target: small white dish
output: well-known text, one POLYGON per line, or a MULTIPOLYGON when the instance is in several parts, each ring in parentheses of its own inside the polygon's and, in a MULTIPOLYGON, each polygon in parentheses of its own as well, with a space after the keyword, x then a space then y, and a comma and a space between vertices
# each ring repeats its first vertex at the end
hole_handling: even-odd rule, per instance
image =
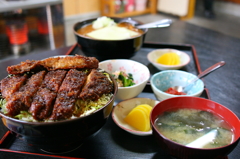
POLYGON ((134 79, 135 85, 127 87, 118 87, 118 91, 116 96, 116 100, 124 100, 136 97, 137 96, 142 92, 147 83, 147 82, 150 78, 150 72, 147 66, 143 65, 143 64, 136 61, 131 60, 127 59, 114 59, 110 60, 106 60, 99 63, 99 68, 100 68, 111 74, 117 71, 123 71, 126 73, 130 73, 132 74, 134 79))
POLYGON ((112 117, 114 122, 122 129, 132 134, 140 136, 147 136, 152 134, 152 130, 146 132, 142 131, 139 131, 134 128, 126 123, 124 120, 124 119, 132 109, 141 104, 147 104, 153 107, 160 101, 158 101, 148 98, 133 98, 131 99, 125 100, 117 104, 114 108, 112 112, 112 117))
POLYGON ((190 56, 186 53, 182 51, 174 49, 157 49, 155 50, 154 50, 149 53, 148 53, 147 57, 150 63, 151 62, 157 69, 162 70, 176 70, 181 68, 187 65, 190 61, 190 56), (171 53, 169 52, 173 52, 177 54, 180 58, 180 64, 178 65, 165 65, 157 63, 157 59, 162 55, 166 53, 171 53))

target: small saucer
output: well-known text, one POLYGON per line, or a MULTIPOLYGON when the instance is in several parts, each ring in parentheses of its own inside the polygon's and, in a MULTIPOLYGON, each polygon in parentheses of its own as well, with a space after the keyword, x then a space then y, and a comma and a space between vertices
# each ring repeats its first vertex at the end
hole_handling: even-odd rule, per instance
POLYGON ((128 132, 135 135, 142 136, 147 136, 152 134, 152 130, 146 132, 142 131, 139 131, 134 128, 126 123, 124 120, 124 119, 132 109, 141 104, 147 104, 153 107, 160 101, 158 101, 148 98, 133 98, 131 99, 125 100, 117 104, 114 108, 112 113, 112 117, 114 121, 119 127, 128 132))
POLYGON ((147 57, 149 62, 158 69, 161 70, 176 70, 181 68, 189 64, 191 59, 190 60, 190 56, 186 53, 180 50, 173 49, 167 48, 165 49, 157 49, 152 51, 148 53, 147 57), (180 58, 180 64, 176 65, 166 65, 158 63, 157 64, 157 59, 161 56, 165 54, 166 53, 176 53, 180 58))

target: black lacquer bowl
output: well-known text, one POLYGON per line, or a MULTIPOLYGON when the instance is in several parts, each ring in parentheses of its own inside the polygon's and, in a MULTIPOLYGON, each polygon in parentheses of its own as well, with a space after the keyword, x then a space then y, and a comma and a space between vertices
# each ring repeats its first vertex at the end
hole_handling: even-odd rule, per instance
POLYGON ((54 122, 29 122, 23 121, 9 117, 0 112, 0 115, 4 124, 10 131, 14 132, 21 138, 29 144, 41 149, 47 152, 56 153, 61 153, 68 152, 75 149, 81 145, 84 141, 86 139, 90 136, 96 133, 103 127, 111 113, 113 106, 118 87, 114 79, 111 77, 114 84, 114 95, 106 105, 92 113, 86 116, 77 118, 54 122))
MULTIPOLYGON (((131 38, 122 40, 101 40, 89 38, 81 35, 77 33, 77 30, 85 26, 90 24, 98 18, 94 18, 76 23, 73 28, 75 37, 76 37, 77 42, 82 50, 86 56, 91 56, 95 57, 100 61, 106 60, 109 59, 126 59, 130 58, 135 55, 135 54, 141 47, 144 41, 145 36, 148 30, 149 29, 143 29, 144 33, 136 37, 131 38)), ((141 22, 134 20, 130 18, 115 18, 109 17, 112 19, 117 23, 121 22, 126 21, 135 25, 143 24, 141 22)))

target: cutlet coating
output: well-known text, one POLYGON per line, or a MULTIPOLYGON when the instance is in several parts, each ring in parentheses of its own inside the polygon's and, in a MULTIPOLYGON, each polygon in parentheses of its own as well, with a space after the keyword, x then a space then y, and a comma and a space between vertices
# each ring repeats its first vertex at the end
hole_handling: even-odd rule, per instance
POLYGON ((55 120, 60 120, 69 118, 72 116, 74 109, 74 105, 81 90, 87 77, 87 75, 85 72, 79 71, 75 69, 71 69, 67 74, 58 92, 58 93, 54 106, 52 114, 50 118, 50 119, 55 120))
POLYGON ((55 57, 53 57, 38 61, 30 61, 28 60, 17 65, 9 66, 7 69, 8 73, 11 74, 22 74, 26 72, 35 71, 39 71, 41 68, 41 70, 44 68, 48 70, 48 71, 52 70, 63 69, 78 69, 87 68, 89 69, 98 68, 99 61, 94 57, 88 57, 80 55, 75 55, 75 56, 55 57))
POLYGON ((33 101, 29 110, 30 113, 32 113, 33 118, 40 121, 47 118, 51 115, 53 107, 54 102, 57 95, 58 94, 46 88, 40 88, 37 93, 35 97, 34 95, 33 101))
POLYGON ((43 88, 47 87, 46 88, 54 92, 57 92, 59 90, 60 86, 61 85, 64 78, 67 72, 67 70, 54 70, 56 71, 51 71, 47 73, 45 77, 41 87, 43 88))
POLYGON ((47 118, 51 115, 53 108, 53 107, 57 93, 65 76, 67 72, 66 70, 54 70, 56 71, 51 71, 47 73, 42 83, 41 87, 38 91, 36 95, 34 96, 33 101, 29 110, 29 112, 31 112, 34 119, 38 120, 42 120, 47 118))
POLYGON ((13 76, 7 77, 1 80, 1 91, 3 98, 6 98, 4 99, 9 100, 9 98, 10 98, 12 94, 19 90, 20 87, 26 82, 27 78, 27 76, 25 75, 21 76, 15 75, 17 76, 13 76))
POLYGON ((21 64, 9 66, 7 68, 7 72, 10 74, 22 74, 26 72, 35 71, 43 70, 42 69, 43 67, 42 66, 38 64, 38 61, 32 60, 33 61, 27 60, 24 62, 19 63, 21 64))
POLYGON ((94 57, 89 57, 78 55, 74 55, 76 56, 67 56, 63 58, 64 57, 59 57, 53 58, 55 57, 49 58, 38 62, 42 65, 49 70, 64 69, 74 69, 87 68, 91 69, 94 68, 98 68, 98 60, 94 57))
POLYGON ((13 93, 11 99, 6 103, 6 107, 8 111, 8 113, 6 113, 10 116, 14 116, 20 113, 21 110, 24 111, 28 110, 31 105, 33 97, 37 91, 42 82, 45 75, 46 71, 42 71, 38 73, 33 75, 28 79, 27 83, 20 88, 18 92, 13 93))
POLYGON ((104 73, 99 72, 95 69, 94 68, 88 76, 87 81, 80 94, 80 98, 83 100, 85 100, 89 99, 94 101, 98 99, 104 94, 108 94, 112 92, 113 90, 113 84, 109 81, 108 77, 103 74, 104 73))

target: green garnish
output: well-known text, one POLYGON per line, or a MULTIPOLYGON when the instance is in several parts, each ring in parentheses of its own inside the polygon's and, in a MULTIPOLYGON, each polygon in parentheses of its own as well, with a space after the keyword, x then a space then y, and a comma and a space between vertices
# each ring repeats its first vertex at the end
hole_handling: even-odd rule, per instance
POLYGON ((128 74, 122 71, 118 72, 115 72, 113 75, 116 80, 117 80, 119 88, 120 87, 127 87, 135 85, 133 77, 134 76, 130 73, 128 73, 128 74))

